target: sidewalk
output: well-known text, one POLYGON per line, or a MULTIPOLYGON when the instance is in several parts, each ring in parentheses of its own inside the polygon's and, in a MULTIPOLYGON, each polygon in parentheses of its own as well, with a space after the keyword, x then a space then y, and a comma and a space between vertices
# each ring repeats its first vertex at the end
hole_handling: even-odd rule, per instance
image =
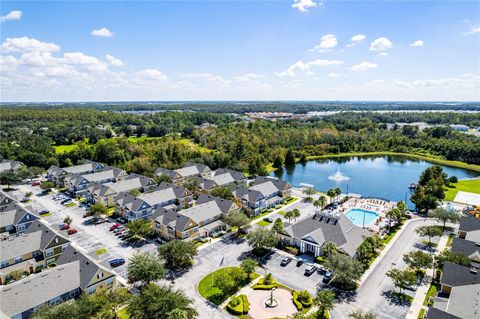
MULTIPOLYGON (((420 286, 417 290, 413 301, 406 316, 406 319, 417 319, 421 309, 427 310, 428 308, 427 306, 423 306, 423 302, 428 291, 430 287, 430 281, 427 281, 420 286)), ((435 255, 437 255, 443 251, 446 247, 448 239, 448 234, 443 233, 445 234, 440 238, 435 255)), ((426 273, 426 277, 432 278, 434 274, 434 270, 429 268, 426 273)))

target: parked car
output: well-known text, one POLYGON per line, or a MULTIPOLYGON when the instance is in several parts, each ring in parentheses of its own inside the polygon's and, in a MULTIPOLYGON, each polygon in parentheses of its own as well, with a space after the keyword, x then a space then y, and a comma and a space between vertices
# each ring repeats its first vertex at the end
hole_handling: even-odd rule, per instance
POLYGON ((116 223, 112 225, 109 229, 109 231, 112 231, 116 229, 122 225, 120 223, 116 223))
POLYGON ((63 200, 62 199, 61 204, 65 204, 72 201, 70 200, 72 199, 68 198, 63 200))
POLYGON ((161 238, 158 237, 154 240, 159 244, 164 244, 167 242, 161 238))
POLYGON ((309 265, 305 270, 305 271, 304 275, 309 276, 316 272, 317 269, 315 265, 309 265))
POLYGON ((299 267, 305 262, 301 259, 297 259, 297 261, 296 266, 299 267))
POLYGON ((91 215, 90 212, 86 212, 85 215, 84 213, 82 217, 85 218, 89 217, 91 215))
POLYGON ((292 258, 290 257, 286 257, 282 259, 281 262, 281 266, 285 266, 289 264, 292 260, 292 258))
POLYGON ((108 222, 108 220, 104 218, 100 218, 96 220, 95 223, 96 225, 108 222))
POLYGON ((33 186, 38 186, 42 183, 39 181, 35 181, 30 185, 33 186))
POLYGON ((272 223, 273 221, 273 219, 269 217, 265 217, 267 218, 263 218, 263 221, 265 221, 269 223, 272 223))
POLYGON ((112 231, 114 232, 112 233, 116 234, 121 232, 125 230, 126 229, 122 226, 120 226, 118 227, 112 231))
POLYGON ((69 229, 67 233, 68 235, 72 235, 77 233, 79 231, 76 229, 69 229))
POLYGON ((118 223, 123 224, 127 223, 127 220, 126 219, 122 217, 118 217, 116 220, 118 223))
POLYGON ((70 225, 68 224, 60 224, 59 226, 60 230, 66 230, 70 229, 70 225))
POLYGON ((109 261, 110 266, 113 268, 120 266, 124 264, 125 264, 125 259, 121 258, 116 258, 118 259, 113 259, 109 261))
POLYGON ((49 211, 47 210, 43 210, 37 213, 40 215, 45 215, 49 213, 49 211))
POLYGON ((329 271, 326 271, 324 275, 323 276, 322 282, 325 283, 329 283, 333 276, 333 273, 329 271))

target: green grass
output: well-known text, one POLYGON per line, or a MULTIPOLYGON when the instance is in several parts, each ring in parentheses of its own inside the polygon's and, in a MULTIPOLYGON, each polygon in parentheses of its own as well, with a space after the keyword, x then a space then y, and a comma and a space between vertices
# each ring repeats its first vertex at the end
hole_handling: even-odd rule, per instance
POLYGON ((97 249, 96 252, 97 255, 101 255, 106 253, 109 251, 105 248, 99 248, 101 249, 97 249))
POLYGON ((279 211, 278 214, 284 216, 286 215, 286 212, 282 211, 279 211))
POLYGON ((438 286, 434 285, 431 285, 427 293, 423 302, 424 307, 425 306, 430 306, 434 304, 429 305, 428 302, 431 296, 432 297, 434 298, 436 295, 438 290, 438 286))
POLYGON ((120 319, 129 319, 130 317, 128 313, 127 312, 127 307, 123 308, 117 312, 117 318, 120 319))
POLYGON ((423 318, 425 314, 425 309, 421 309, 419 314, 418 319, 423 319, 423 318))
POLYGON ((272 224, 266 221, 262 220, 256 223, 256 224, 260 226, 265 227, 270 226, 268 225, 272 224))
POLYGON ((163 137, 153 137, 143 136, 141 137, 129 137, 126 139, 130 142, 142 142, 152 140, 160 139, 163 137))
POLYGON ((64 206, 68 207, 72 207, 78 205, 74 202, 70 203, 69 203, 64 206))
POLYGON ((449 234, 449 236, 447 240, 446 247, 450 247, 452 243, 454 238, 455 238, 455 234, 449 234))
POLYGON ((55 151, 57 154, 61 154, 72 151, 73 150, 77 147, 75 144, 71 144, 67 145, 62 145, 54 146, 55 151))
POLYGON ((41 217, 48 217, 53 215, 53 213, 51 212, 46 213, 48 214, 43 214, 39 216, 41 217))
POLYGON ((454 183, 452 188, 446 188, 445 195, 445 200, 448 201, 453 201, 459 190, 460 191, 461 191, 473 193, 480 194, 480 179, 473 179, 471 180, 463 180, 457 181, 459 182, 455 184, 454 183))
POLYGON ((275 209, 269 208, 271 209, 267 209, 259 215, 253 218, 253 220, 258 220, 262 218, 273 211, 275 209))

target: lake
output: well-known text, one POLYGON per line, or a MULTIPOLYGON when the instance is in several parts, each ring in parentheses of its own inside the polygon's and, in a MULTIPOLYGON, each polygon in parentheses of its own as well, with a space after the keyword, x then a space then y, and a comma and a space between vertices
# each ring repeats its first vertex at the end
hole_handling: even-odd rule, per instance
MULTIPOLYGON (((308 161, 307 163, 299 164, 272 172, 270 175, 287 181, 293 186, 298 187, 303 183, 314 185, 317 190, 325 192, 334 187, 340 187, 345 194, 346 192, 360 194, 365 197, 376 197, 396 201, 407 199, 408 206, 413 209, 414 205, 408 200, 412 192, 407 188, 412 183, 416 183, 422 171, 434 164, 424 161, 401 156, 361 156, 359 157, 342 157, 308 161), (328 178, 339 171, 344 179, 333 180, 328 178)), ((459 179, 478 177, 479 173, 459 168, 440 165, 449 176, 455 176, 459 179)))

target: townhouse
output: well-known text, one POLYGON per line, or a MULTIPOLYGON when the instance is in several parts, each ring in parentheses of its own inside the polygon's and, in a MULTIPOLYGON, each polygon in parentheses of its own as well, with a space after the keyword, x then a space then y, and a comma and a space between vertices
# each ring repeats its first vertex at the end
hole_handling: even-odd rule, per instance
POLYGON ((19 273, 31 274, 37 272, 46 267, 55 263, 57 259, 70 244, 68 240, 55 232, 37 220, 35 219, 22 235, 9 237, 8 239, 0 241, 0 283, 3 284, 11 279, 14 272, 19 273))
POLYGON ((3 208, 0 212, 0 233, 7 233, 11 234, 20 233, 26 230, 27 228, 33 221, 38 219, 38 217, 32 213, 19 206, 16 202, 12 202, 11 204, 3 208))
POLYGON ((163 208, 175 210, 188 207, 193 199, 193 194, 188 189, 168 183, 162 182, 159 186, 152 191, 135 197, 127 193, 120 193, 115 200, 116 213, 130 221, 131 221, 141 218, 148 218, 156 208, 163 208))
POLYGON ((260 191, 246 188, 240 186, 233 189, 232 192, 233 196, 238 200, 245 212, 249 215, 253 217, 257 216, 261 214, 262 209, 266 208, 265 199, 264 195, 260 191))
POLYGON ((288 182, 274 178, 267 177, 261 176, 255 177, 255 179, 250 189, 261 191, 264 196, 268 206, 268 202, 281 201, 287 198, 291 197, 291 186, 288 182))
POLYGON ((62 187, 64 186, 63 179, 69 174, 87 174, 96 172, 101 171, 105 168, 104 164, 91 161, 87 160, 82 164, 62 168, 52 165, 47 171, 46 178, 50 181, 54 182, 57 186, 62 187))
POLYGON ((355 259, 357 249, 367 237, 371 236, 369 231, 353 224, 351 220, 341 213, 330 213, 325 211, 316 213, 312 216, 309 216, 293 224, 286 224, 284 229, 279 235, 279 239, 283 244, 298 247, 301 253, 311 253, 315 256, 319 256, 323 255, 323 245, 328 242, 334 242, 339 250, 355 259))
POLYGON ((0 191, 0 211, 1 211, 8 206, 13 202, 14 202, 14 200, 2 191, 0 191))
POLYGON ((225 186, 225 187, 232 186, 241 186, 245 185, 247 181, 246 177, 243 173, 236 171, 228 169, 218 169, 213 171, 210 178, 196 177, 199 181, 201 188, 206 191, 209 192, 215 188, 225 186))
POLYGON ((112 182, 103 184, 99 183, 91 183, 84 196, 91 202, 100 203, 106 206, 113 207, 115 204, 116 197, 121 193, 125 192, 127 193, 136 190, 143 192, 147 192, 153 190, 157 185, 153 179, 143 176, 135 174, 130 174, 124 179, 117 182, 112 182))
POLYGON ((102 184, 110 182, 116 182, 125 179, 128 175, 126 171, 113 167, 107 167, 102 171, 100 171, 93 173, 81 175, 82 174, 68 174, 64 179, 64 184, 65 188, 75 196, 81 195, 81 194, 86 192, 88 187, 92 183, 98 183, 102 184))
POLYGON ((8 160, 5 159, 0 162, 0 173, 2 173, 8 171, 17 171, 20 167, 25 166, 22 162, 10 160, 8 160))
POLYGON ((210 168, 204 164, 200 164, 187 162, 187 164, 182 168, 171 170, 162 168, 158 168, 155 173, 156 176, 164 175, 169 176, 174 184, 179 185, 184 182, 187 178, 194 177, 199 177, 207 179, 211 178, 212 172, 210 168))
POLYGON ((471 215, 461 216, 458 234, 460 238, 476 242, 480 242, 480 218, 477 218, 471 215))
POLYGON ((480 269, 480 242, 476 242, 459 238, 454 238, 452 242, 451 251, 453 252, 460 253, 468 257, 471 262, 471 266, 475 268, 480 269))
POLYGON ((168 240, 174 239, 193 240, 197 240, 211 235, 224 229, 225 226, 221 219, 225 215, 239 210, 239 206, 231 201, 219 198, 211 195, 201 194, 197 200, 195 206, 178 212, 170 209, 160 208, 155 210, 150 218, 154 224, 154 231, 162 238, 168 240))

